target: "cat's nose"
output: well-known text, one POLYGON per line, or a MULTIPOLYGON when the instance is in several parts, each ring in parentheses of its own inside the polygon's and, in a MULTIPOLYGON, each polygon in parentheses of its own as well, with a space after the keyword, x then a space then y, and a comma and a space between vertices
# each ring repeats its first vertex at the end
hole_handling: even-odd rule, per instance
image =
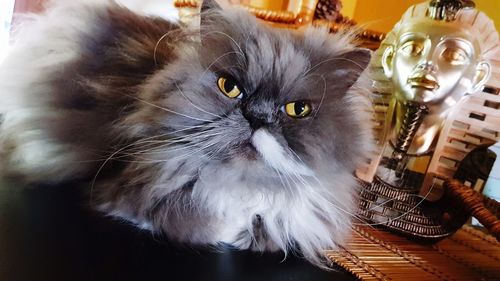
POLYGON ((245 118, 248 120, 250 127, 254 130, 258 130, 258 129, 266 126, 267 124, 268 123, 264 120, 260 118, 255 118, 251 117, 249 118, 245 118))
POLYGON ((266 116, 257 114, 253 112, 246 110, 242 110, 242 113, 244 117, 248 122, 252 130, 256 130, 262 127, 264 127, 269 124, 268 123, 266 116))

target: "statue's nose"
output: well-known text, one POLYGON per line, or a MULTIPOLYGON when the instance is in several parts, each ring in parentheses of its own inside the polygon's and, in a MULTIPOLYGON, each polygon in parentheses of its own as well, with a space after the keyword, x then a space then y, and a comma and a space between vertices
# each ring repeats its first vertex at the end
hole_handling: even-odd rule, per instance
POLYGON ((430 73, 435 71, 435 66, 432 61, 428 60, 425 61, 420 63, 416 66, 416 70, 425 71, 430 73))

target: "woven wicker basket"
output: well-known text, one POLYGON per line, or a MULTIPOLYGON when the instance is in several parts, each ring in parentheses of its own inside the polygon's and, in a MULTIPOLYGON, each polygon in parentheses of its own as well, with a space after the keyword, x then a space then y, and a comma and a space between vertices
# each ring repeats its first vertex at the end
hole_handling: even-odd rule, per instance
POLYGON ((327 251, 327 257, 334 263, 346 269, 362 280, 500 280, 500 223, 499 216, 500 203, 484 196, 456 180, 447 180, 445 184, 445 193, 442 200, 434 203, 415 201, 414 197, 408 195, 412 192, 387 187, 382 184, 370 184, 362 182, 360 205, 362 215, 368 218, 386 217, 393 212, 405 212, 403 216, 397 217, 384 223, 385 228, 378 228, 368 225, 354 227, 351 238, 346 246, 337 251, 327 251), (372 209, 368 206, 380 202, 380 198, 397 198, 402 199, 382 208, 372 209), (470 216, 476 217, 485 227, 481 230, 468 226, 461 226, 470 216), (399 236, 395 232, 405 234, 399 236))
POLYGON ((455 180, 449 180, 445 182, 445 193, 439 201, 433 202, 426 201, 425 198, 417 196, 419 190, 408 190, 394 188, 375 178, 374 182, 370 183, 360 181, 359 211, 358 215, 372 225, 382 225, 393 231, 415 238, 436 240, 449 236, 459 229, 472 216, 478 219, 492 235, 500 239, 500 220, 498 219, 500 203, 483 195, 455 180))

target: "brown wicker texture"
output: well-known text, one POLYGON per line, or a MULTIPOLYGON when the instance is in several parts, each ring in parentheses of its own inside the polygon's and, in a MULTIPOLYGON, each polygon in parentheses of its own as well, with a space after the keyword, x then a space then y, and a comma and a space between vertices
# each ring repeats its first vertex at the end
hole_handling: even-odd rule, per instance
MULTIPOLYGON (((268 22, 272 25, 279 28, 297 28, 307 24, 312 24, 318 26, 325 26, 329 28, 331 32, 335 33, 341 29, 355 26, 356 22, 344 16, 336 10, 331 10, 333 6, 324 4, 332 0, 322 0, 320 4, 318 0, 302 0, 300 7, 300 11, 290 11, 282 10, 278 11, 258 8, 246 5, 241 5, 246 9, 257 17, 268 22), (324 13, 337 14, 335 18, 324 16, 324 13), (314 14, 318 9, 322 9, 322 12, 314 14)), ((181 21, 187 21, 192 20, 193 16, 198 13, 199 4, 202 0, 174 0, 174 6, 179 9, 181 21)), ((385 37, 384 33, 368 30, 360 30, 358 36, 360 46, 374 50, 378 48, 381 42, 385 37)))
POLYGON ((493 238, 467 225, 451 236, 435 244, 419 244, 397 235, 369 227, 354 227, 350 241, 340 251, 327 251, 326 255, 334 263, 339 265, 353 274, 361 280, 402 280, 409 281, 416 280, 420 281, 447 280, 465 281, 476 280, 500 280, 500 243, 493 238))
POLYGON ((340 15, 340 12, 342 8, 342 2, 339 0, 319 0, 317 4, 314 16, 315 19, 324 19, 329 21, 333 21, 335 22, 340 15))
POLYGON ((496 215, 488 209, 486 204, 499 206, 499 203, 491 199, 485 199, 483 195, 472 189, 463 185, 458 180, 450 180, 445 183, 446 196, 456 202, 461 202, 465 208, 465 210, 478 220, 496 239, 500 241, 500 221, 496 215))
POLYGON ((423 197, 419 196, 419 189, 406 189, 396 188, 387 184, 376 177, 372 183, 360 181, 358 212, 359 217, 373 224, 384 226, 393 231, 404 234, 411 237, 422 239, 441 239, 452 234, 462 226, 467 220, 469 216, 467 211, 463 208, 461 200, 450 200, 447 196, 436 202, 429 202, 423 197))
MULTIPOLYGON (((306 24, 310 24, 314 18, 314 14, 318 0, 301 0, 298 4, 299 8, 295 11, 283 10, 274 10, 259 8, 249 5, 240 5, 244 8, 257 17, 271 23, 273 23, 277 26, 296 28, 306 24)), ((181 9, 189 8, 197 10, 200 6, 202 0, 174 0, 174 7, 181 9)))
MULTIPOLYGON (((385 38, 385 33, 375 31, 371 30, 364 30, 360 29, 356 37, 357 37, 358 45, 362 47, 374 50, 379 49, 381 41, 385 38)), ((313 21, 313 25, 318 26, 324 26, 330 29, 331 33, 337 33, 337 32, 346 28, 352 28, 356 23, 348 18, 342 16, 335 22, 330 21, 323 19, 316 19, 313 21)))
POLYGON ((446 237, 452 234, 464 224, 470 216, 474 217, 495 237, 500 240, 500 221, 498 215, 500 203, 484 196, 456 180, 451 179, 445 182, 445 193, 442 199, 436 202, 430 202, 418 196, 418 190, 397 189, 375 178, 373 183, 360 182, 361 186, 359 194, 359 216, 377 225, 382 225, 394 231, 417 238, 434 239, 446 237))
POLYGON ((485 196, 483 196, 483 202, 486 208, 490 210, 497 218, 500 218, 500 202, 497 201, 492 199, 485 196))

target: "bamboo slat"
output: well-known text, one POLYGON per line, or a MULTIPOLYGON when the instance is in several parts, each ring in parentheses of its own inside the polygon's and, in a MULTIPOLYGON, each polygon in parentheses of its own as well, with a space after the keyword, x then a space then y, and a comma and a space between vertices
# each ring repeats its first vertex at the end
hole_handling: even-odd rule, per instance
POLYGON ((353 228, 352 236, 347 244, 338 251, 326 251, 327 257, 333 262, 344 268, 361 280, 367 281, 376 280, 402 280, 406 281, 419 280, 431 281, 436 280, 454 280, 458 281, 483 280, 500 280, 500 243, 490 236, 468 226, 462 228, 452 236, 433 244, 420 244, 403 237, 378 229, 365 226, 353 228))

